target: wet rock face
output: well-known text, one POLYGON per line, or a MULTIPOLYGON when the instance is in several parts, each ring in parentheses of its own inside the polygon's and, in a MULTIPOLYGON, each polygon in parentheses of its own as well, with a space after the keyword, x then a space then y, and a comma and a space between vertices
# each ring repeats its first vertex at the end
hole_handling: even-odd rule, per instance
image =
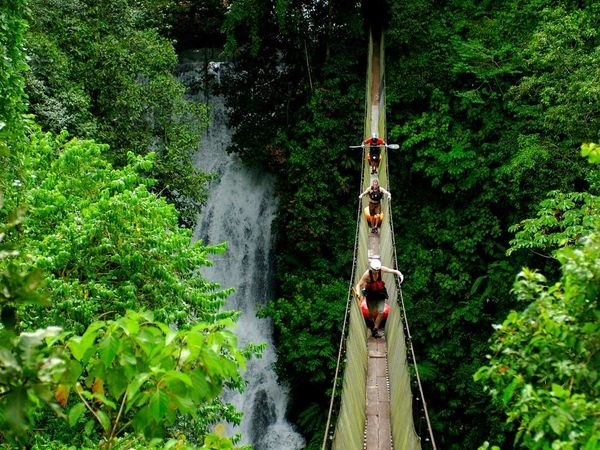
POLYGON ((264 390, 259 390, 254 397, 254 407, 252 411, 250 422, 251 423, 250 432, 251 442, 259 444, 259 448, 265 448, 264 445, 260 445, 266 437, 266 432, 271 424, 275 423, 276 419, 276 414, 268 395, 264 390))

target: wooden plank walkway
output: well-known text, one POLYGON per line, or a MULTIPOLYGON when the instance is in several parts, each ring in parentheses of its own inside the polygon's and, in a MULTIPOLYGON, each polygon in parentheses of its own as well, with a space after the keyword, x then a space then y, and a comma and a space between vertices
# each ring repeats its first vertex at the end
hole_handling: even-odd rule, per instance
POLYGON ((371 233, 369 230, 368 237, 368 250, 367 254, 369 259, 373 258, 380 259, 380 251, 379 238, 379 234, 375 233, 371 233))
POLYGON ((368 343, 368 370, 367 375, 366 398, 365 450, 391 450, 390 406, 389 385, 387 369, 387 359, 386 342, 384 338, 377 339, 369 336, 368 343))
MULTIPOLYGON (((364 450, 392 450, 391 438, 389 383, 387 369, 387 349, 385 337, 379 339, 369 336, 367 342, 368 358, 366 396, 366 413, 364 450)), ((368 238, 368 258, 380 258, 380 238, 379 233, 372 233, 369 229, 368 238)), ((375 177, 371 176, 371 182, 375 177)))
MULTIPOLYGON (((369 334, 367 345, 368 354, 366 400, 366 413, 364 450, 392 450, 392 444, 390 416, 390 404, 389 383, 387 367, 387 349, 385 335, 378 339, 370 336, 370 330, 366 330, 369 334)), ((373 50, 371 67, 372 71, 371 104, 371 132, 378 132, 379 122, 380 82, 380 45, 374 45, 373 50)), ((372 233, 369 229, 368 238, 368 258, 381 258, 380 237, 378 233, 372 233)), ((373 179, 378 179, 378 175, 370 175, 371 186, 373 179)))

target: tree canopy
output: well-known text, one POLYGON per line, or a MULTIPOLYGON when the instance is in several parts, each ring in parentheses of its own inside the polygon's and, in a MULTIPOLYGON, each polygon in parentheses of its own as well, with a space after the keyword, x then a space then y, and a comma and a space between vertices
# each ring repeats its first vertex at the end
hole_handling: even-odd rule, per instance
POLYGON ((211 175, 198 172, 190 159, 209 120, 207 106, 192 102, 173 73, 180 48, 216 46, 230 69, 223 72, 218 92, 226 98, 233 135, 232 153, 277 175, 276 298, 261 312, 274 320, 278 349, 277 372, 292 385, 291 419, 299 424, 310 448, 320 448, 352 262, 361 160, 348 146, 361 142, 363 134, 367 38, 371 28, 384 30, 387 140, 401 145, 389 157, 396 251, 405 280, 403 294, 437 443, 445 449, 488 447, 591 448, 597 445, 597 385, 598 212, 600 119, 599 4, 587 1, 413 1, 323 2, 236 0, 223 4, 210 0, 76 1, 8 0, 0 8, 0 197, 2 222, 0 260, 3 373, 0 377, 0 419, 15 432, 1 434, 0 441, 67 449, 60 436, 76 435, 82 448, 104 442, 144 448, 179 445, 231 448, 234 444, 211 424, 240 417, 216 398, 221 385, 242 386, 236 370, 257 348, 238 349, 228 330, 237 313, 220 309, 229 291, 199 277, 198 269, 225 246, 190 245, 190 228, 201 209, 211 175), (173 345, 189 346, 188 365, 176 366, 173 345), (207 373, 211 379, 184 401, 180 393, 207 373), (186 442, 169 441, 180 430, 186 442), (28 402, 10 402, 9 392, 28 402), (27 434, 33 424, 44 433, 27 434), (140 373, 131 373, 134 357, 140 373))
POLYGON ((13 2, 0 8, 0 24, 7 33, 2 48, 7 71, 1 85, 4 94, 0 100, 1 123, 10 127, 1 130, 3 167, 0 188, 6 199, 0 196, 0 369, 0 445, 4 448, 27 447, 44 448, 172 448, 232 449, 235 438, 224 437, 221 422, 240 422, 239 412, 219 399, 223 386, 242 390, 245 360, 261 351, 252 344, 240 349, 233 331, 238 313, 223 310, 224 300, 231 291, 202 278, 198 268, 211 264, 209 255, 226 250, 224 245, 208 247, 201 242, 191 243, 191 231, 180 226, 177 208, 150 191, 158 183, 151 175, 157 158, 154 152, 127 152, 127 159, 115 167, 116 155, 108 145, 44 131, 31 117, 24 116, 27 106, 24 87, 25 54, 22 47, 25 25, 23 2, 13 2))

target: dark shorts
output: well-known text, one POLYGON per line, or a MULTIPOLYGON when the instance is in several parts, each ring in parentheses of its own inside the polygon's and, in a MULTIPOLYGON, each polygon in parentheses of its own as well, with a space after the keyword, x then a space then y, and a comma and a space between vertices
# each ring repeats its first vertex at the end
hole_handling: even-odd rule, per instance
POLYGON ((369 213, 372 217, 376 215, 381 213, 381 203, 377 203, 369 202, 369 213))
POLYGON ((385 298, 380 298, 382 299, 372 300, 371 301, 367 300, 367 306, 369 314, 370 317, 374 317, 376 311, 380 314, 383 314, 385 306, 385 298))
POLYGON ((384 287, 384 289, 380 291, 364 291, 366 299, 367 307, 369 311, 369 315, 372 316, 376 310, 380 313, 384 313, 385 302, 388 297, 387 291, 384 287))
POLYGON ((373 161, 378 161, 380 157, 381 152, 381 148, 378 146, 373 146, 375 147, 370 147, 369 152, 369 158, 373 161))

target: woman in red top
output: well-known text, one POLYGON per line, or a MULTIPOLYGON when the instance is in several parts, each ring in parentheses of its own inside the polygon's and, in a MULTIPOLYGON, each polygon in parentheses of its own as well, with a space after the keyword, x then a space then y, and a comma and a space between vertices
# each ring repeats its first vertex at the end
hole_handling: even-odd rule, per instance
MULTIPOLYGON (((403 283, 403 274, 398 270, 392 269, 381 265, 380 259, 370 259, 369 269, 364 272, 356 286, 356 294, 361 293, 366 299, 367 306, 369 311, 369 318, 374 321, 374 326, 371 331, 373 337, 377 338, 381 337, 378 333, 378 328, 383 318, 383 314, 385 307, 385 301, 388 297, 387 289, 385 287, 385 283, 382 278, 382 272, 392 273, 400 277, 400 283, 403 283), (379 312, 375 317, 375 311, 379 312)), ((358 299, 360 305, 362 297, 358 299)))

